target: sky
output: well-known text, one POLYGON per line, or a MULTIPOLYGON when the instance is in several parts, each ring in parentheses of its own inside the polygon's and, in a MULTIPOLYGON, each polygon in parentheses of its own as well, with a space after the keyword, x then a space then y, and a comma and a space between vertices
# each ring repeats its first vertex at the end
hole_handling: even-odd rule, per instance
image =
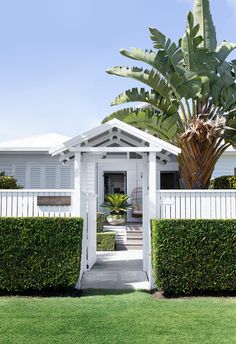
MULTIPOLYGON (((186 15, 193 5, 193 0, 84 0, 0 0, 0 141, 52 132, 56 132, 72 137, 99 124, 103 118, 119 108, 110 107, 111 101, 123 91, 132 87, 139 87, 138 83, 134 81, 109 75, 105 72, 107 68, 118 65, 139 65, 119 54, 119 49, 132 47, 151 48, 148 27, 156 27, 173 40, 177 41, 183 34, 186 24, 186 15)), ((236 0, 211 0, 211 7, 219 42, 225 39, 236 42, 236 0)))

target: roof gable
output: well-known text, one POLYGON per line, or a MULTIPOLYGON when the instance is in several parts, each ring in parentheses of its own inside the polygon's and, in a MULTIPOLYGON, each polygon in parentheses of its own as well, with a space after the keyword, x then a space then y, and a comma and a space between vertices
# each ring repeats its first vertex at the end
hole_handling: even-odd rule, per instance
POLYGON ((121 121, 116 119, 112 119, 112 120, 98 126, 72 139, 65 142, 61 145, 50 150, 51 155, 56 155, 64 152, 76 147, 85 145, 88 147, 92 147, 96 146, 91 142, 97 140, 98 144, 97 145, 98 147, 103 137, 109 134, 114 135, 113 129, 117 129, 117 136, 127 136, 127 141, 132 141, 134 146, 147 146, 160 148, 165 150, 175 155, 180 154, 180 149, 173 145, 151 135, 143 131, 121 121), (101 140, 99 141, 99 137, 101 140))

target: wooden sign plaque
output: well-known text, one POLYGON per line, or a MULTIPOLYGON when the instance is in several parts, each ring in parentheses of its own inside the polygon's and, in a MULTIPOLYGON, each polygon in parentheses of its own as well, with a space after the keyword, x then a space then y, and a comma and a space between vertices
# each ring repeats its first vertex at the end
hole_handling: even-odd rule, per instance
POLYGON ((38 196, 37 199, 37 205, 40 206, 70 206, 71 204, 71 196, 38 196))

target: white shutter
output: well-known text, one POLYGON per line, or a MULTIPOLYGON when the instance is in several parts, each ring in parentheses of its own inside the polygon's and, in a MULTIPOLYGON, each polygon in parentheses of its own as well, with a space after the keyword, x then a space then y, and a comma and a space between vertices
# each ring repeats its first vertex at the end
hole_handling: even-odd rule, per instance
POLYGON ((32 166, 28 167, 30 168, 30 188, 36 188, 36 189, 41 187, 41 167, 39 166, 32 166))
POLYGON ((49 166, 45 166, 45 174, 44 178, 45 182, 45 188, 51 189, 56 188, 57 184, 56 182, 57 166, 53 165, 47 165, 49 166))
POLYGON ((15 178, 17 179, 17 183, 25 187, 26 185, 26 166, 24 165, 16 165, 15 168, 15 178))
POLYGON ((68 165, 61 165, 60 168, 60 188, 64 188, 65 189, 67 188, 71 188, 72 184, 72 168, 71 164, 66 164, 68 165))

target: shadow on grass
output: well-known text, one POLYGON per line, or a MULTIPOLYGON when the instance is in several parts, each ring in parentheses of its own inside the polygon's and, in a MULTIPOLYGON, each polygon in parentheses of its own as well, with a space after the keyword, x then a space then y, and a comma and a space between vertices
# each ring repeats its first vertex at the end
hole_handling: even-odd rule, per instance
POLYGON ((77 297, 81 297, 83 293, 83 291, 82 290, 78 290, 72 287, 68 287, 70 288, 49 288, 40 290, 36 290, 16 291, 12 292, 6 291, 0 291, 0 297, 12 296, 27 297, 77 297))
POLYGON ((83 297, 90 296, 100 296, 113 295, 117 295, 130 294, 139 292, 140 293, 150 294, 150 292, 146 290, 142 290, 126 289, 123 290, 119 289, 84 289, 82 295, 83 297))
MULTIPOLYGON (((10 297, 14 296, 21 297, 39 297, 43 298, 64 297, 70 297, 77 298, 91 296, 119 295, 128 294, 129 294, 137 292, 137 290, 129 289, 124 290, 108 289, 90 289, 80 290, 70 287, 72 288, 61 288, 53 289, 55 288, 50 288, 39 290, 16 291, 14 292, 4 291, 0 291, 0 297, 10 297)), ((147 294, 151 294, 147 291, 143 290, 144 291, 140 290, 138 292, 146 293, 147 294)))
POLYGON ((236 291, 223 291, 219 292, 213 291, 205 291, 197 290, 191 293, 177 293, 179 294, 173 293, 169 293, 161 291, 155 290, 150 291, 150 293, 154 298, 159 299, 184 299, 203 298, 229 298, 236 297, 236 291))

